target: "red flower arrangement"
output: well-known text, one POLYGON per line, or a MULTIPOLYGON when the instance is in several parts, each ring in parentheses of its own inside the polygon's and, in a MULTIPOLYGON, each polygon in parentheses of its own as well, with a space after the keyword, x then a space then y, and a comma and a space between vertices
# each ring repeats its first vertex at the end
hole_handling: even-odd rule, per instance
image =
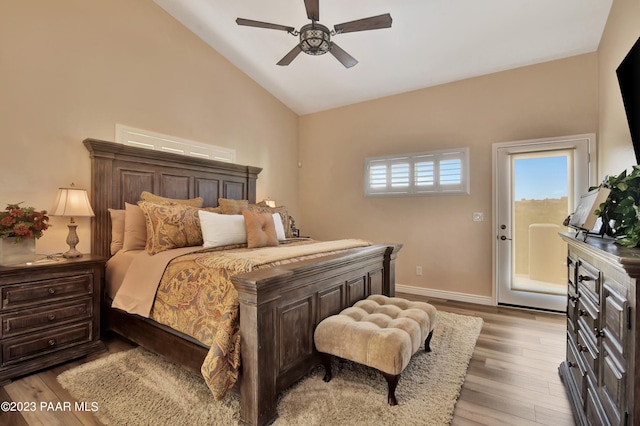
POLYGON ((45 230, 50 226, 48 222, 49 218, 45 210, 37 211, 32 207, 20 207, 20 203, 15 204, 8 204, 5 211, 0 211, 0 238, 4 239, 8 237, 15 237, 17 243, 24 239, 33 238, 40 238, 45 230))

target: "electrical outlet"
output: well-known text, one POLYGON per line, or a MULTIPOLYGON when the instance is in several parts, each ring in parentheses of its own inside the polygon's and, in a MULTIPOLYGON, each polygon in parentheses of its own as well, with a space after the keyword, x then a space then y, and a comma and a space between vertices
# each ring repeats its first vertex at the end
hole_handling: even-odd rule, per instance
POLYGON ((473 212, 472 219, 476 222, 480 222, 484 221, 484 214, 481 212, 473 212))
POLYGON ((421 276, 423 273, 422 267, 420 266, 416 266, 416 274, 417 276, 421 276))

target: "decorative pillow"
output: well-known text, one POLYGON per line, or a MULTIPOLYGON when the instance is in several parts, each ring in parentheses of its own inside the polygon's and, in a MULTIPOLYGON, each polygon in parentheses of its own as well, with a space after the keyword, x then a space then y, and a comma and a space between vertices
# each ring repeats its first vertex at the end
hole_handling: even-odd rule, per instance
POLYGON ((242 244, 247 242, 247 237, 244 216, 240 215, 228 215, 209 212, 201 210, 198 212, 202 233, 203 243, 203 247, 217 247, 236 244, 242 244))
POLYGON ((218 201, 219 205, 222 209, 222 213, 228 215, 238 215, 242 214, 242 211, 248 208, 248 200, 237 200, 231 199, 219 198, 218 201))
POLYGON ((275 228, 277 238, 280 242, 286 239, 286 236, 284 228, 281 217, 279 213, 273 213, 272 216, 275 228))
POLYGON ((277 213, 280 215, 285 233, 286 238, 292 238, 291 229, 289 215, 286 207, 282 206, 274 207, 262 206, 255 204, 253 204, 248 207, 249 211, 261 213, 271 213, 269 214, 277 213))
POLYGON ((151 193, 147 191, 143 191, 141 195, 141 200, 151 202, 155 204, 170 205, 174 205, 178 204, 187 205, 199 208, 203 206, 204 200, 202 197, 199 197, 191 199, 173 199, 159 196, 151 193))
POLYGON ((147 239, 145 249, 151 255, 171 249, 202 245, 202 234, 198 214, 199 209, 191 206, 177 204, 173 205, 168 205, 156 204, 146 201, 142 201, 138 203, 145 216, 147 233, 147 239))
POLYGON ((140 208, 136 205, 125 203, 125 218, 123 244, 123 251, 136 250, 141 250, 145 249, 147 238, 147 234, 145 217, 140 208))
POLYGON ((269 246, 276 246, 279 244, 274 223, 273 214, 267 213, 259 213, 246 210, 242 212, 244 219, 247 237, 247 244, 248 248, 255 248, 269 246))
POLYGON ((113 209, 109 208, 108 210, 110 215, 111 223, 111 233, 112 235, 111 240, 110 251, 111 255, 115 255, 117 252, 123 248, 125 227, 125 209, 113 209))

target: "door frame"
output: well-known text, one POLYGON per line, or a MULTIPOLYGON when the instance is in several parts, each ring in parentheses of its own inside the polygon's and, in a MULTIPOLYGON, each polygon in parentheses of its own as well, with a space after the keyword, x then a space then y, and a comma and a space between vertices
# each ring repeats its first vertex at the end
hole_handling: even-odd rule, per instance
MULTIPOLYGON (((498 266, 499 261, 498 254, 498 237, 499 233, 498 214, 499 210, 498 201, 498 197, 499 185, 497 173, 498 163, 498 151, 500 148, 513 147, 528 145, 543 145, 551 143, 556 143, 569 142, 575 140, 588 140, 588 156, 589 160, 588 181, 590 186, 594 186, 598 184, 597 171, 597 152, 596 137, 595 133, 588 133, 568 136, 501 142, 492 144, 492 238, 492 298, 494 306, 498 306, 498 266)), ((576 194, 576 200, 583 194, 576 194)))

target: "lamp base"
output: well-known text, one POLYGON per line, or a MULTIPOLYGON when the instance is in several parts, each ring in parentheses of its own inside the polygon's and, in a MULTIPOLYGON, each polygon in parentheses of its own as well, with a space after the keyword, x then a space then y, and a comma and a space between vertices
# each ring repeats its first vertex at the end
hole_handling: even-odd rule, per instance
POLYGON ((84 255, 75 248, 79 241, 76 230, 77 226, 71 217, 71 223, 68 225, 69 231, 66 242, 70 248, 67 252, 63 253, 63 258, 78 258, 84 255))
POLYGON ((75 250, 75 247, 62 254, 63 257, 66 258, 78 258, 83 256, 83 254, 76 249, 75 250))

